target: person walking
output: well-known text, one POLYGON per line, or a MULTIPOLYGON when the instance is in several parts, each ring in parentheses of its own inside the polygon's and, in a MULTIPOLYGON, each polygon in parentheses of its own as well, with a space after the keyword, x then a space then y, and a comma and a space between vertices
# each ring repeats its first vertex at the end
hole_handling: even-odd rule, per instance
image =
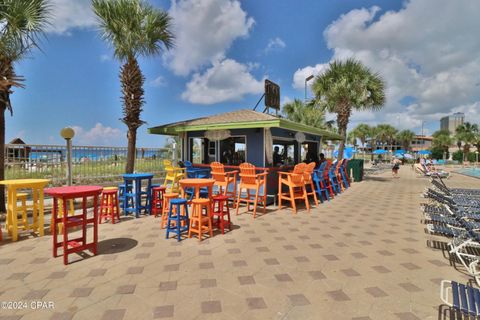
POLYGON ((392 161, 392 177, 397 178, 398 178, 398 171, 400 168, 401 160, 400 160, 396 157, 394 157, 392 161))

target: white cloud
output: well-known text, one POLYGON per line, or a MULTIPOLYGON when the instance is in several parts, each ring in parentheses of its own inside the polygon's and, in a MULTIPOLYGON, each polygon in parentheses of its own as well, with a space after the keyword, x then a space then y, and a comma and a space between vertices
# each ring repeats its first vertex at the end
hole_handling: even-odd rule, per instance
MULTIPOLYGON (((341 16, 326 28, 324 35, 328 47, 333 50, 332 60, 353 57, 360 60, 374 71, 380 73, 387 82, 387 101, 383 110, 375 113, 371 123, 389 122, 395 125, 397 115, 400 128, 419 128, 422 120, 439 122, 440 117, 458 110, 464 110, 474 119, 478 119, 480 103, 480 92, 477 85, 480 80, 480 44, 478 38, 480 2, 466 0, 461 3, 447 0, 413 0, 404 2, 404 7, 398 11, 381 12, 379 7, 364 8, 353 10, 341 16), (406 107, 399 102, 406 96, 414 97, 415 101, 406 107)), ((294 75, 293 86, 298 89, 304 89, 304 79, 312 70, 314 74, 322 71, 326 63, 299 69, 294 75)), ((352 127, 357 120, 354 112, 352 127)))
POLYGON ((111 60, 111 56, 107 54, 104 54, 100 55, 100 61, 103 62, 109 61, 111 60))
POLYGON ((280 38, 279 37, 275 37, 275 38, 269 40, 269 41, 264 51, 265 53, 269 53, 269 52, 283 49, 286 47, 286 43, 280 38))
POLYGON ((158 88, 158 87, 162 87, 166 86, 167 83, 164 77, 162 76, 158 76, 153 80, 149 82, 149 84, 150 86, 158 88))
MULTIPOLYGON (((316 76, 320 74, 326 70, 328 66, 328 64, 318 64, 314 66, 309 66, 299 69, 294 73, 292 86, 297 89, 304 89, 305 85, 305 79, 310 76, 312 75, 316 76)), ((307 85, 311 85, 313 83, 313 79, 307 83, 307 85)))
POLYGON ((171 69, 178 75, 187 75, 193 71, 198 71, 200 67, 209 65, 225 58, 225 52, 231 45, 236 38, 248 36, 250 30, 254 23, 253 18, 247 17, 247 13, 242 9, 238 0, 173 0, 169 12, 172 17, 174 26, 172 31, 175 35, 175 48, 168 53, 166 58, 171 69))
POLYGON ((258 94, 263 92, 264 88, 263 80, 257 80, 251 75, 247 66, 230 59, 226 59, 220 62, 215 62, 212 67, 201 73, 195 73, 190 82, 187 82, 186 89, 181 98, 191 103, 204 104, 211 104, 228 101, 237 101, 247 94, 258 94))
POLYGON ((51 0, 52 16, 52 24, 47 28, 47 32, 62 34, 68 34, 68 31, 73 28, 88 28, 94 26, 96 23, 96 19, 91 7, 91 0, 51 0))
POLYGON ((79 145, 107 146, 118 145, 124 144, 126 139, 126 135, 121 129, 109 127, 97 122, 93 128, 87 129, 80 126, 72 126, 75 132, 74 144, 79 145))

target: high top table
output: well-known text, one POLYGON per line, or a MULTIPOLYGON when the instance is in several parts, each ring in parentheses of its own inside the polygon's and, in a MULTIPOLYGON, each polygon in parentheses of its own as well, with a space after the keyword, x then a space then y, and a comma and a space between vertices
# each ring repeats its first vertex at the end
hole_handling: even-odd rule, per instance
POLYGON ((45 189, 45 194, 52 196, 54 201, 52 217, 53 231, 53 257, 58 257, 58 247, 63 247, 63 261, 66 266, 68 263, 68 255, 72 253, 83 251, 89 249, 95 255, 97 254, 98 234, 98 199, 103 189, 101 186, 67 186, 65 187, 58 187, 45 189), (67 200, 75 199, 82 198, 82 210, 81 214, 67 215, 67 200), (80 237, 73 239, 68 238, 69 228, 81 227, 82 233, 80 237), (57 241, 57 223, 63 222, 63 238, 61 242, 57 241), (89 217, 87 213, 87 197, 93 197, 93 214, 89 217), (87 225, 93 226, 93 242, 87 243, 87 225), (58 219, 58 200, 62 199, 63 211, 63 216, 58 219))
POLYGON ((123 203, 122 207, 124 214, 128 214, 130 212, 134 212, 137 219, 142 209, 147 213, 150 213, 151 193, 152 184, 151 182, 154 175, 150 173, 135 173, 133 174, 123 174, 125 189, 123 192, 123 203), (147 180, 146 191, 142 191, 142 180, 147 180), (142 204, 142 196, 146 194, 146 200, 145 204, 142 204), (129 198, 133 202, 131 208, 129 205, 129 198))
POLYGON ((201 188, 208 188, 208 198, 210 199, 212 198, 213 186, 215 182, 215 179, 197 178, 186 178, 188 179, 183 179, 179 181, 181 189, 181 197, 185 197, 187 190, 185 189, 193 188, 192 194, 192 198, 188 200, 190 204, 191 200, 200 198, 200 194, 201 188))
POLYGON ((8 233, 12 235, 12 241, 18 241, 18 227, 17 214, 18 210, 17 205, 17 191, 20 189, 32 189, 33 204, 31 207, 33 211, 33 223, 21 226, 25 230, 39 231, 38 232, 40 236, 44 236, 44 194, 43 190, 50 180, 46 179, 16 179, 12 180, 6 180, 0 181, 0 184, 7 186, 7 218, 6 225, 8 233))

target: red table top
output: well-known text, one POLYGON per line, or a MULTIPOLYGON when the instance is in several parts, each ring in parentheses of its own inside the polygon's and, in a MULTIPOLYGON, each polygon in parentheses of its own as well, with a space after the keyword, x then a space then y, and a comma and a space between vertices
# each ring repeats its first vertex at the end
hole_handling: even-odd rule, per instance
POLYGON ((84 195, 100 193, 103 189, 103 187, 99 186, 84 186, 81 185, 77 186, 69 186, 49 188, 45 189, 44 192, 45 194, 53 196, 82 196, 84 195))

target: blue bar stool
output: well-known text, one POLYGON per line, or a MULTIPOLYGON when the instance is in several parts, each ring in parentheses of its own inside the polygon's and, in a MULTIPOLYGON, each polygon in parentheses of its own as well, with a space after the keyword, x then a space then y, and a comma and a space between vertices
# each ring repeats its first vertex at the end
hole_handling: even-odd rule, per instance
POLYGON ((189 227, 189 217, 188 212, 187 199, 177 198, 170 200, 170 207, 169 211, 166 232, 166 239, 170 238, 169 237, 169 233, 172 232, 177 234, 177 241, 181 241, 181 233, 188 231, 189 227), (181 209, 183 205, 185 211, 185 215, 181 215, 181 209), (172 226, 173 221, 175 224, 175 226, 172 226), (182 222, 184 222, 184 226, 182 226, 182 222))

